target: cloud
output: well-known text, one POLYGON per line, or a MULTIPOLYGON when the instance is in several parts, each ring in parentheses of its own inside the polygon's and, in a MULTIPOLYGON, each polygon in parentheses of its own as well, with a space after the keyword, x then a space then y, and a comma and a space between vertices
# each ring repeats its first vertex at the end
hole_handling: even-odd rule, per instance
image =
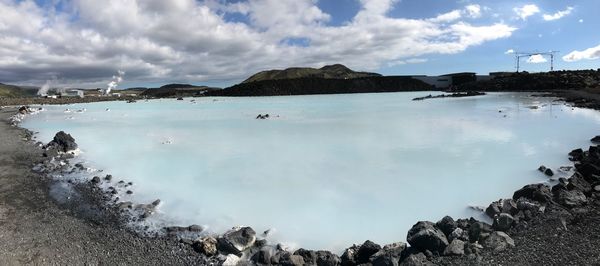
POLYGON ((550 21, 557 20, 565 16, 570 14, 574 8, 572 7, 567 7, 565 10, 559 11, 553 14, 545 14, 543 15, 543 19, 546 21, 550 21))
POLYGON ((428 62, 428 59, 424 58, 408 58, 410 59, 403 60, 399 60, 391 62, 390 61, 387 65, 390 67, 401 65, 410 64, 416 64, 428 62))
POLYGON ((529 63, 535 64, 539 63, 543 63, 547 62, 547 59, 541 55, 540 54, 537 54, 529 56, 526 62, 529 63))
POLYGON ((481 17, 481 6, 476 4, 471 4, 473 5, 469 5, 465 6, 465 11, 469 17, 473 18, 477 18, 481 17))
POLYGON ((528 4, 521 7, 517 7, 513 8, 513 10, 517 15, 520 19, 525 20, 529 17, 536 14, 540 12, 540 11, 539 7, 533 4, 528 4))
POLYGON ((587 50, 579 51, 575 50, 564 56, 563 57, 562 59, 567 62, 573 62, 582 60, 586 59, 588 60, 592 60, 600 58, 600 45, 598 45, 598 46, 586 49, 587 50))
POLYGON ((433 54, 455 54, 483 43, 511 36, 516 28, 502 22, 473 24, 462 21, 463 16, 477 15, 463 10, 448 12, 453 14, 442 21, 435 18, 410 19, 406 18, 393 18, 387 15, 399 0, 360 0, 361 8, 351 20, 340 26, 328 25, 332 17, 317 6, 315 0, 282 1, 278 0, 256 0, 242 1, 206 0, 202 2, 194 0, 111 0, 99 1, 87 0, 49 1, 42 5, 32 0, 0 0, 0 81, 24 84, 42 84, 56 75, 59 83, 77 86, 104 86, 119 68, 127 72, 127 80, 144 83, 173 81, 199 83, 208 81, 229 82, 240 80, 260 70, 293 66, 321 66, 325 64, 342 63, 359 70, 376 70, 393 62, 417 63, 416 59, 433 54), (301 46, 290 40, 304 40, 301 46))
POLYGON ((509 54, 514 54, 515 53, 514 49, 510 49, 505 52, 503 53, 506 54, 508 55, 509 54))

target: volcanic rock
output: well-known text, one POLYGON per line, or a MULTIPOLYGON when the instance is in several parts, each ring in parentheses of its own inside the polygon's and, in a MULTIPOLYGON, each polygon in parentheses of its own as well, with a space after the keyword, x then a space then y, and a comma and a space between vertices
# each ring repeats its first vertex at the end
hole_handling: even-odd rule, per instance
POLYGON ((218 248, 222 251, 228 253, 239 254, 253 245, 256 240, 256 233, 252 228, 248 227, 242 227, 233 229, 225 233, 222 237, 218 238, 218 248))
POLYGON ((209 257, 217 254, 217 240, 214 238, 209 236, 197 240, 193 243, 193 247, 196 251, 201 253, 209 257))
POLYGON ((492 233, 483 241, 483 246, 488 249, 490 249, 496 252, 505 250, 511 248, 515 246, 514 240, 507 235, 506 233, 498 231, 496 231, 492 233))
POLYGON ((409 231, 407 236, 407 240, 409 244, 413 247, 424 251, 427 250, 434 252, 442 253, 448 244, 448 240, 442 231, 436 227, 432 222, 426 221, 418 221, 409 231))
POLYGON ((369 240, 366 240, 360 247, 357 251, 355 255, 355 260, 357 264, 360 264, 368 262, 370 257, 381 249, 381 246, 369 240))
POLYGON ((48 143, 47 147, 53 147, 60 151, 65 152, 77 149, 77 144, 76 144, 74 139, 71 135, 64 132, 65 131, 61 131, 57 133, 56 134, 52 141, 48 143))
POLYGON ((494 219, 492 227, 496 230, 505 232, 509 230, 513 224, 515 220, 510 214, 505 213, 501 213, 496 217, 494 219))
POLYGON ((449 216, 446 216, 436 223, 436 227, 440 229, 446 236, 449 236, 457 227, 456 223, 453 218, 449 216))
POLYGON ((513 197, 514 200, 517 200, 523 197, 529 199, 537 201, 543 203, 549 202, 552 197, 550 188, 546 185, 542 184, 529 184, 518 190, 514 192, 513 197))
POLYGON ((454 239, 446 248, 444 251, 443 255, 447 256, 456 255, 461 256, 459 255, 464 255, 464 248, 465 244, 462 240, 456 239, 454 239))
POLYGON ((569 208, 572 208, 580 206, 587 204, 588 201, 584 193, 578 190, 561 190, 558 194, 557 199, 558 197, 558 202, 562 205, 569 208))
POLYGON ((435 264, 431 263, 423 253, 419 253, 417 254, 411 254, 400 263, 400 266, 426 266, 433 265, 435 264))
POLYGON ((386 245, 380 250, 376 253, 371 256, 370 260, 374 266, 381 266, 398 265, 400 257, 401 257, 402 253, 406 248, 406 244, 401 242, 386 245))

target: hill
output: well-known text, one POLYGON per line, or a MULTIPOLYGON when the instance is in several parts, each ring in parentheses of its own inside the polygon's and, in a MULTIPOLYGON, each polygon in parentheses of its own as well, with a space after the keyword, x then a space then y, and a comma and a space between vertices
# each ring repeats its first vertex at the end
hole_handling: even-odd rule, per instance
POLYGON ((272 70, 259 72, 253 75, 241 83, 248 83, 269 80, 296 79, 299 78, 311 78, 334 79, 347 79, 367 77, 376 77, 381 75, 377 73, 359 72, 354 71, 341 64, 334 64, 325 66, 319 69, 311 68, 300 68, 296 67, 283 70, 272 70))
POLYGON ((0 97, 6 98, 23 97, 28 97, 35 96, 37 92, 37 88, 33 88, 31 87, 25 88, 13 85, 9 85, 0 83, 0 97))
POLYGON ((141 94, 141 96, 154 97, 158 98, 169 97, 185 97, 200 96, 205 94, 206 92, 214 90, 219 90, 219 88, 215 88, 206 86, 198 86, 187 84, 170 84, 159 87, 161 88, 152 88, 144 90, 141 94))
POLYGON ((248 83, 241 83, 225 89, 207 92, 205 95, 210 96, 264 96, 287 95, 329 94, 352 93, 390 92, 405 91, 416 91, 433 90, 432 86, 421 81, 409 77, 397 76, 374 76, 372 77, 367 77, 348 79, 340 79, 318 78, 313 77, 307 78, 282 79, 257 81, 248 83))

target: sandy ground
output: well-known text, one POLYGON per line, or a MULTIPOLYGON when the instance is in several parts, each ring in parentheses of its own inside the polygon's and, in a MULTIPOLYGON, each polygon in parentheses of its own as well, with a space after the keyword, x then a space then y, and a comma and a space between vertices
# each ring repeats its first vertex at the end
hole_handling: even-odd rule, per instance
POLYGON ((52 181, 31 171, 32 166, 41 159, 41 152, 31 141, 27 141, 25 131, 7 124, 8 117, 17 111, 13 108, 0 109, 0 265, 175 265, 205 265, 205 259, 188 246, 171 239, 159 238, 144 238, 129 232, 114 219, 105 216, 92 204, 87 203, 81 196, 73 196, 66 202, 59 203, 49 196, 49 189, 52 181))

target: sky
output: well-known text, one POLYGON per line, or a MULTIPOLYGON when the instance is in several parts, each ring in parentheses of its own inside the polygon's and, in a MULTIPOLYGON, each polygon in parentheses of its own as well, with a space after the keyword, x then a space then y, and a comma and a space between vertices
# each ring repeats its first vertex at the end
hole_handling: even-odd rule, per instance
MULTIPOLYGON (((291 67, 320 67, 330 64, 341 63, 355 70, 376 72, 386 75, 436 75, 466 71, 484 74, 495 71, 515 71, 515 52, 539 52, 556 51, 555 69, 600 69, 600 18, 597 14, 600 4, 597 0, 562 1, 546 0, 518 1, 464 0, 172 0, 0 0, 0 83, 40 86, 45 83, 65 87, 106 87, 120 70, 125 73, 120 87, 152 87, 174 82, 225 87, 238 83, 258 71, 291 67)), ((521 59, 521 70, 535 72, 550 70, 549 56, 535 55, 521 59)))

